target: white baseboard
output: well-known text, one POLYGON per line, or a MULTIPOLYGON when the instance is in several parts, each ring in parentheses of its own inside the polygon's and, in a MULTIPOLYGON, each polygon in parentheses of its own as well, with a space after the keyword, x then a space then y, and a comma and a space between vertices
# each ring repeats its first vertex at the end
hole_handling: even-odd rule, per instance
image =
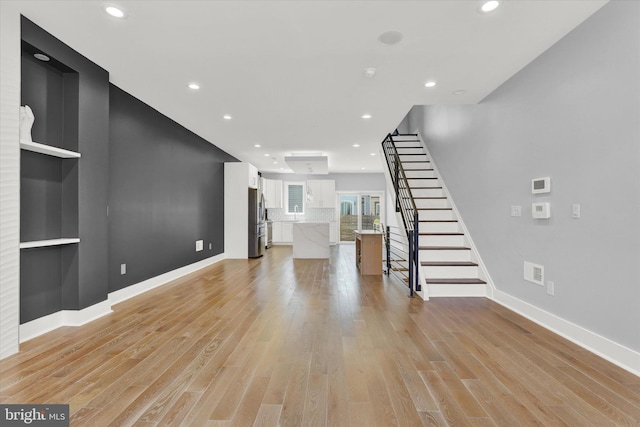
POLYGON ((24 342, 63 326, 81 326, 112 312, 111 306, 181 277, 218 262, 226 258, 225 254, 220 254, 174 270, 114 292, 108 294, 108 299, 81 310, 63 310, 20 325, 20 343, 24 342))
POLYGON ((218 262, 226 258, 224 253, 197 262, 171 271, 152 278, 113 292, 108 294, 108 301, 113 305, 165 284, 171 281, 218 262))
POLYGON ((81 310, 63 310, 34 320, 19 326, 20 344, 45 333, 63 326, 80 326, 108 314, 112 312, 110 302, 106 300, 81 310))
POLYGON ((528 303, 496 289, 492 300, 557 334, 635 375, 640 377, 640 352, 635 351, 548 312, 543 310, 528 303))

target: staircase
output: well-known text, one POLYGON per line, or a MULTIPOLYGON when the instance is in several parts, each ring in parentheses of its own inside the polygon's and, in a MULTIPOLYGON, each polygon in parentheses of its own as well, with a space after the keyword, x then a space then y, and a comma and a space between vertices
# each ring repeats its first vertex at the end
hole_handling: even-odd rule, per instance
MULTIPOLYGON (((400 194, 400 197, 412 197, 418 216, 418 251, 419 267, 418 274, 422 292, 418 292, 424 299, 440 296, 485 296, 487 292, 487 284, 477 261, 478 257, 474 250, 445 188, 418 135, 413 134, 389 135, 385 141, 388 148, 390 139, 397 155, 396 160, 402 167, 410 196, 400 194)), ((389 157, 389 148, 384 152, 389 157)), ((390 170, 392 182, 394 172, 390 170)))

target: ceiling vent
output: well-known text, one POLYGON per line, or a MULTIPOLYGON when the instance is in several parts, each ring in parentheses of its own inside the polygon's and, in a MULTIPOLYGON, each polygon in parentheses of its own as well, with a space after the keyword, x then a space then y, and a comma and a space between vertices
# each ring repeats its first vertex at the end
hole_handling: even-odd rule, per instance
POLYGON ((328 156, 288 156, 284 158, 286 164, 296 173, 301 174, 328 174, 328 156))

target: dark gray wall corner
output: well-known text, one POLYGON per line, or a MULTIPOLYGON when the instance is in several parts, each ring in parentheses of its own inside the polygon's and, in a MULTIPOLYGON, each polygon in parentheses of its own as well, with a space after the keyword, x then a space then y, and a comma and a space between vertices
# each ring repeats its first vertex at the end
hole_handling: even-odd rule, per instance
POLYGON ((111 292, 224 252, 224 162, 238 160, 231 156, 112 84, 110 90, 110 136, 109 259, 109 279, 111 292), (204 250, 196 253, 195 240, 204 240, 204 250), (126 264, 126 275, 121 275, 121 264, 126 264))
POLYGON ((640 254, 640 120, 640 3, 633 1, 615 1, 606 5, 478 104, 471 106, 415 106, 406 121, 410 129, 419 128, 451 194, 498 289, 636 351, 640 350, 640 319, 637 265, 640 254), (543 288, 523 280, 524 260, 544 265, 546 280, 555 282, 555 296, 548 296, 543 288), (531 202, 550 201, 552 216, 550 220, 533 220, 530 213, 531 202), (551 176, 551 194, 532 195, 530 188, 532 178, 551 176), (581 204, 582 219, 571 219, 571 204, 581 204), (522 205, 523 217, 510 217, 511 205, 522 205))
POLYGON ((106 209, 108 193, 108 133, 109 77, 107 72, 23 16, 21 22, 21 36, 23 44, 21 104, 33 105, 36 118, 32 135, 37 142, 81 152, 82 158, 77 160, 61 160, 53 157, 25 152, 21 152, 21 240, 27 240, 79 236, 82 243, 71 247, 56 247, 21 251, 21 324, 63 309, 78 310, 106 300, 108 291, 107 264, 107 224, 106 209), (62 72, 33 59, 28 50, 32 48, 47 54, 61 65, 62 72), (51 205, 39 195, 57 199, 51 205), (37 221, 47 221, 44 225, 37 225, 37 221), (60 264, 57 268, 52 267, 55 262, 60 264))

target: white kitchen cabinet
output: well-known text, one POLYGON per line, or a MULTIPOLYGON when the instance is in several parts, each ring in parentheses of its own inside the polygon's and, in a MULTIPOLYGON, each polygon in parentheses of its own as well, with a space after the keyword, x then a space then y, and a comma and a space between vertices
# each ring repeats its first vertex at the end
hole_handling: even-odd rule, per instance
POLYGON ((282 238, 281 242, 291 244, 293 241, 293 222, 282 222, 282 238))
POLYGON ((282 241, 282 222, 278 221, 274 221, 272 224, 272 242, 275 243, 281 243, 282 241))
POLYGON ((265 207, 269 209, 270 208, 282 208, 283 193, 283 189, 282 180, 265 179, 265 207))
POLYGON ((335 180, 309 180, 307 183, 307 207, 314 208, 335 208, 335 198, 336 194, 335 189, 335 180))
POLYGON ((228 258, 238 258, 243 259, 248 257, 248 188, 257 188, 258 184, 257 168, 250 164, 245 162, 226 162, 224 165, 225 182, 224 180, 224 208, 225 216, 224 233, 225 253, 228 258), (251 179, 255 170, 255 182, 251 179), (251 187, 253 182, 256 187, 251 187))
POLYGON ((257 168, 249 163, 243 163, 241 164, 247 165, 248 187, 251 188, 257 189, 259 185, 259 179, 258 172, 257 168))

